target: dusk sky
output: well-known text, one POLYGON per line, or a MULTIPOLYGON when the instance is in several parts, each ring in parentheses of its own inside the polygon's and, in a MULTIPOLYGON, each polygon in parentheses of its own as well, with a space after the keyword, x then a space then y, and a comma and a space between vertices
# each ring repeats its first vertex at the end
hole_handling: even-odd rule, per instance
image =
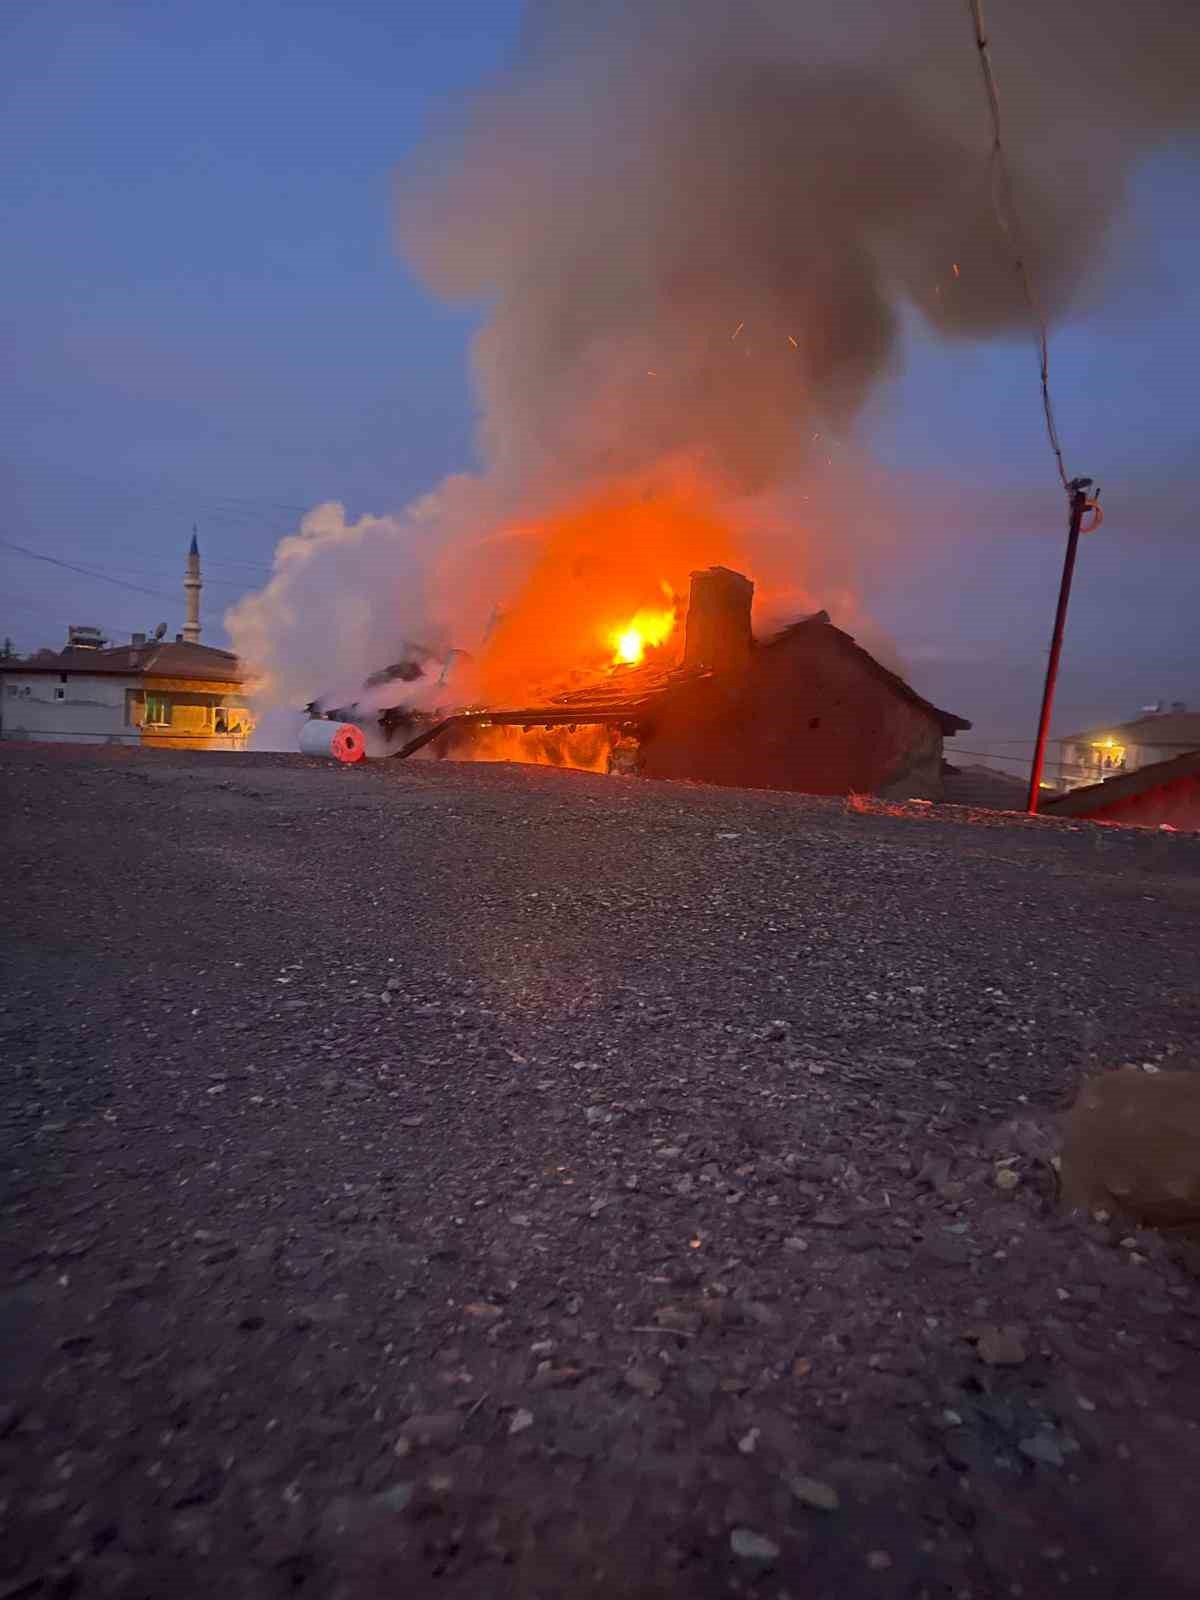
MULTIPOLYGON (((5 519, 0 531, 0 632, 22 651, 61 643, 68 623, 100 623, 114 637, 182 619, 181 567, 195 523, 204 559, 205 641, 223 644, 222 609, 267 576, 275 543, 316 502, 342 500, 350 516, 395 511, 449 472, 477 464, 468 348, 477 318, 433 301, 398 257, 393 234, 391 176, 425 130, 513 53, 522 15, 518 0, 445 0, 431 8, 367 0, 162 3, 145 0, 9 0, 0 13, 4 74, 0 172, 6 228, 1 411, 5 519), (103 573, 110 582, 34 559, 11 545, 103 573)), ((1195 354, 1200 302, 1197 148, 1176 144, 1141 164, 1105 272, 1072 321, 1052 330, 1051 379, 1069 468, 1102 483, 1107 523, 1081 550, 1056 721, 1059 728, 1128 715, 1155 698, 1200 702, 1198 661, 1200 459, 1195 354)), ((977 723, 970 751, 1012 750, 1035 716, 1065 532, 1065 504, 1043 433, 1033 343, 936 345, 913 319, 903 374, 874 397, 856 443, 915 526, 912 559, 865 583, 864 606, 892 636, 917 688, 977 723)), ((976 73, 973 43, 963 22, 963 73, 976 73)))

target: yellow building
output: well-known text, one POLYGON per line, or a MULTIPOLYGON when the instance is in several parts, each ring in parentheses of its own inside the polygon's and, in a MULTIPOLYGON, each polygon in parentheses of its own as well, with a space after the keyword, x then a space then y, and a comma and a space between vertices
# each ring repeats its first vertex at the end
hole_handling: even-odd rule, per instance
POLYGON ((188 749, 244 749, 255 724, 243 691, 244 677, 239 661, 231 652, 200 644, 199 599, 201 584, 198 546, 194 537, 187 558, 185 582, 187 622, 173 642, 135 632, 127 645, 111 646, 97 628, 71 627, 63 650, 43 650, 28 658, 0 659, 0 737, 12 740, 136 745, 188 749))

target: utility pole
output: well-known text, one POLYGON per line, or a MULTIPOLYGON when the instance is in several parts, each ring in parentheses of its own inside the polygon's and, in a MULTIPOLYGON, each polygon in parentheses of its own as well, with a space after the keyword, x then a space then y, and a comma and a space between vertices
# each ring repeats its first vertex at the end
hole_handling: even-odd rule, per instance
POLYGON ((1027 802, 1027 812, 1032 815, 1037 814, 1047 738, 1052 714, 1054 694, 1061 655, 1066 618, 1080 534, 1084 531, 1090 532, 1100 525, 1102 514, 1097 502, 1088 498, 1087 492, 1094 480, 1082 476, 1071 481, 1068 487, 1070 498, 1070 518, 1068 538, 1045 682, 1027 802), (1095 512, 1095 518, 1085 531, 1081 524, 1086 510, 1095 512))

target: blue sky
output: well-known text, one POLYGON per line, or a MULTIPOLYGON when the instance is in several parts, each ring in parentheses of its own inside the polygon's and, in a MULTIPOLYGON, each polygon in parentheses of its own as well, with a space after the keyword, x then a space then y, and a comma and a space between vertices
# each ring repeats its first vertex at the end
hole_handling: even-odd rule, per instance
MULTIPOLYGON (((0 538, 153 590, 149 595, 51 566, 0 545, 0 631, 23 649, 59 641, 68 622, 97 621, 118 633, 181 619, 183 551, 197 522, 205 561, 207 638, 218 638, 218 609, 265 574, 275 541, 311 503, 340 498, 353 514, 391 510, 473 458, 474 408, 467 361, 472 315, 431 301, 396 255, 391 234, 390 175, 432 120, 511 54, 521 20, 519 0, 443 0, 434 8, 372 0, 155 3, 150 0, 7 0, 0 17, 7 94, 0 112, 0 203, 8 220, 1 327, 0 461, 5 493, 0 538)), ((1059 723, 1123 713, 1158 695, 1200 702, 1200 562, 1194 529, 1200 482, 1194 353, 1200 309, 1200 231, 1194 205, 1198 153, 1177 146, 1141 168, 1108 270, 1075 321, 1053 334, 1052 379, 1069 465, 1104 484, 1108 524, 1083 550, 1070 624, 1059 723)), ((895 636, 917 685, 977 722, 983 742, 1020 737, 1035 702, 1061 556, 1063 505, 1041 428, 1034 358, 1029 345, 934 347, 912 326, 905 373, 874 401, 863 439, 907 505, 928 506, 939 537, 913 529, 913 560, 866 592, 870 608, 895 636)))

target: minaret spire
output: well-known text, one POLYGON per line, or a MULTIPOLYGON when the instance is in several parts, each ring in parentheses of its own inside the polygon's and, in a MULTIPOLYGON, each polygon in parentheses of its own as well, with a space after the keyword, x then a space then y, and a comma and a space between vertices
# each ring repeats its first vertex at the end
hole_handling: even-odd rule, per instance
POLYGON ((184 583, 186 603, 186 621, 183 630, 183 638, 186 642, 200 643, 200 594, 202 586, 197 531, 194 524, 192 538, 187 557, 184 583))

